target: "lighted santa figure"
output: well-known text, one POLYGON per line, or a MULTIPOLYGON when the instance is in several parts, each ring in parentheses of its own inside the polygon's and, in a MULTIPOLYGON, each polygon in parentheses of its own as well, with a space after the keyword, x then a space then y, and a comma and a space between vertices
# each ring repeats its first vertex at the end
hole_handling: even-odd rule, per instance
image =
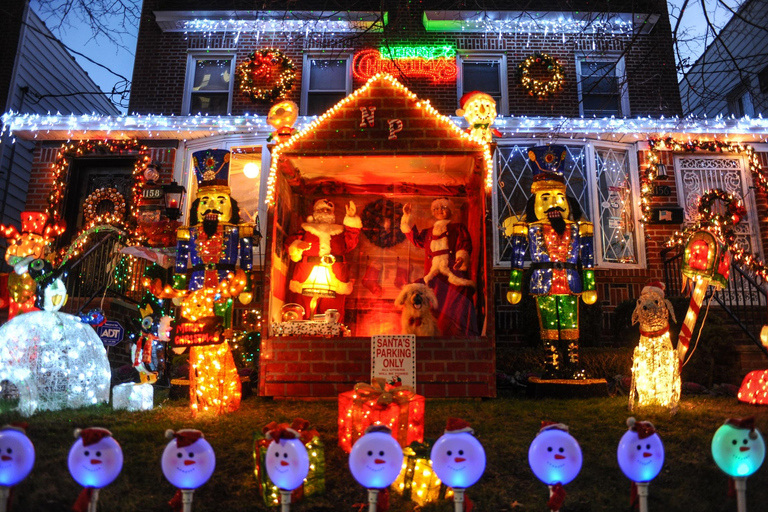
POLYGON ((323 198, 314 203, 313 212, 301 226, 298 231, 286 239, 285 244, 289 257, 295 264, 289 285, 291 302, 299 303, 310 316, 316 313, 323 313, 330 308, 338 311, 340 322, 344 320, 345 305, 346 297, 352 293, 353 285, 350 274, 350 265, 347 256, 358 244, 362 223, 354 202, 350 201, 346 208, 346 214, 341 224, 336 224, 335 205, 330 200, 323 198))
POLYGON ((580 295, 586 304, 594 304, 597 299, 594 275, 593 224, 581 219, 582 214, 578 201, 566 195, 565 177, 559 170, 564 164, 567 153, 565 146, 536 146, 528 152, 534 168, 533 183, 531 187, 533 194, 526 207, 525 221, 512 225, 512 268, 507 299, 512 304, 518 304, 522 297, 522 279, 526 250, 530 248, 531 270, 529 293, 536 298, 541 337, 545 348, 545 378, 562 378, 583 379, 588 377, 579 364, 579 346, 578 299, 580 295))
POLYGON ((431 202, 431 212, 435 220, 431 228, 420 229, 416 226, 411 203, 404 205, 400 228, 408 240, 417 247, 425 250, 425 276, 416 282, 424 282, 433 290, 438 301, 438 329, 443 336, 474 336, 478 334, 476 314, 472 299, 476 285, 470 275, 472 243, 469 231, 463 223, 453 222, 453 205, 451 200, 446 197, 440 197, 431 202))
POLYGON ((68 465, 70 473, 77 483, 84 487, 72 509, 77 512, 95 511, 98 497, 98 490, 111 484, 119 475, 123 466, 123 456, 121 448, 109 430, 96 427, 81 429, 75 429, 75 435, 77 439, 70 450, 68 458, 68 465))

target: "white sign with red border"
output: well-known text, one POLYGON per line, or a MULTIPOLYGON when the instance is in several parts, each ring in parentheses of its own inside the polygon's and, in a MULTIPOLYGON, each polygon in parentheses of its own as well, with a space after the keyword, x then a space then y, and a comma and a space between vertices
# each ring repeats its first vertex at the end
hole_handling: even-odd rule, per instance
POLYGON ((376 335, 371 338, 371 378, 382 378, 389 384, 396 386, 403 385, 410 386, 415 389, 416 385, 415 348, 416 335, 376 335))

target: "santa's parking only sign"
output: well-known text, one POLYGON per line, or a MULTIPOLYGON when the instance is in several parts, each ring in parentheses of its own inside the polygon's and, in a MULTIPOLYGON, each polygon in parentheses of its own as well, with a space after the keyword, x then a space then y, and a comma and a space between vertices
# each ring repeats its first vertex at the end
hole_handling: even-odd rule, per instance
POLYGON ((382 378, 389 384, 397 387, 402 385, 409 386, 415 389, 416 384, 415 353, 415 335, 378 335, 372 336, 371 345, 371 378, 382 378))

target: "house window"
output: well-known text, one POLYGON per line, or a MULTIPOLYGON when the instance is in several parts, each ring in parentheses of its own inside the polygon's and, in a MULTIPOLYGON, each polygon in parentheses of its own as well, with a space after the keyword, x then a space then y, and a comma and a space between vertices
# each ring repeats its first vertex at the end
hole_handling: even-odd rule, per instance
POLYGON ((768 65, 763 70, 758 73, 758 78, 760 90, 761 94, 768 94, 768 65))
POLYGON ((754 108, 751 96, 748 90, 743 86, 738 86, 728 97, 728 103, 730 112, 737 117, 754 116, 754 108))
POLYGON ((577 58, 577 79, 580 114, 585 117, 592 117, 629 116, 629 107, 624 60, 623 58, 613 59, 602 56, 596 58, 583 56, 577 58))
POLYGON ((488 94, 496 100, 498 114, 505 115, 508 111, 507 88, 506 74, 507 75, 506 57, 502 55, 468 54, 457 54, 459 73, 457 83, 459 100, 466 93, 474 91, 480 91, 488 94))
POLYGON ((315 56, 307 55, 304 60, 302 82, 301 115, 321 115, 351 93, 351 79, 348 55, 330 58, 326 55, 315 56))
POLYGON ((199 56, 190 55, 188 63, 187 77, 183 109, 185 114, 192 115, 196 114, 221 115, 227 115, 231 110, 231 102, 232 94, 234 57, 230 55, 214 55, 207 54, 199 56))

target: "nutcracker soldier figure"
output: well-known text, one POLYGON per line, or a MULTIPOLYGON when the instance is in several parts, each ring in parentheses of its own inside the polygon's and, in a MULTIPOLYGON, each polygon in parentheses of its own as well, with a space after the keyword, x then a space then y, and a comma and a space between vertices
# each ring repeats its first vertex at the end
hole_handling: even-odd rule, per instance
POLYGON ((517 304, 521 299, 522 279, 525 250, 530 247, 531 265, 530 294, 536 297, 541 336, 546 351, 545 378, 585 379, 588 375, 579 367, 578 354, 579 333, 578 314, 578 295, 587 305, 596 302, 593 256, 593 223, 581 221, 581 208, 574 198, 567 196, 564 176, 558 171, 564 163, 566 155, 565 146, 536 146, 529 151, 529 157, 532 161, 534 175, 531 190, 533 194, 526 207, 525 221, 512 226, 513 248, 510 287, 507 298, 510 303, 517 304))
POLYGON ((248 274, 252 267, 252 248, 254 241, 254 225, 241 223, 237 202, 231 198, 228 183, 230 152, 225 150, 205 150, 193 153, 193 164, 198 180, 197 198, 191 206, 189 226, 180 228, 177 233, 177 256, 174 274, 174 288, 180 290, 186 289, 191 292, 184 300, 181 314, 187 325, 178 325, 174 341, 175 348, 190 346, 190 391, 193 413, 200 408, 222 412, 232 412, 239 406, 240 384, 227 340, 231 333, 234 296, 238 296, 241 303, 248 304, 252 298, 248 274), (204 331, 186 337, 178 334, 204 325, 204 331), (202 384, 209 381, 217 382, 216 390, 202 384), (206 374, 207 369, 220 373, 216 377, 206 374), (196 306, 204 306, 205 314, 200 314, 196 306), (192 393, 196 389, 207 389, 206 393, 192 393))

